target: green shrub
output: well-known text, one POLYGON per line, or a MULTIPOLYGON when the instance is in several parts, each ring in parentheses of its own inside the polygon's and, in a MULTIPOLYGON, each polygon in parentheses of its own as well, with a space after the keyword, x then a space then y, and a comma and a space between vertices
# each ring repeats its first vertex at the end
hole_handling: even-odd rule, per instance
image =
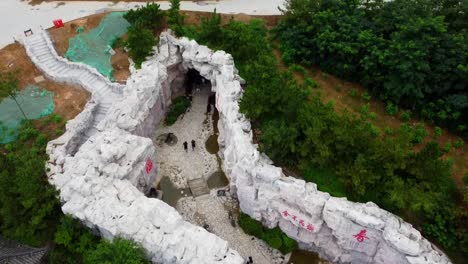
POLYGON ((297 242, 289 237, 280 230, 279 226, 272 229, 264 228, 261 223, 251 218, 248 215, 241 212, 239 218, 239 225, 247 234, 252 235, 260 239, 264 240, 267 244, 273 248, 280 250, 284 255, 296 249, 297 247, 297 242))
POLYGON ((414 130, 414 133, 412 141, 414 143, 421 143, 428 134, 429 133, 425 130, 424 125, 420 124, 418 124, 414 130))
POLYGON ((60 123, 62 121, 62 117, 59 115, 54 114, 54 115, 51 116, 51 121, 55 123, 56 124, 60 123))
POLYGON ((322 72, 322 75, 325 80, 327 80, 329 76, 329 74, 325 72, 322 72))
POLYGON ((361 114, 366 117, 367 117, 368 112, 369 114, 370 105, 368 103, 364 104, 361 108, 361 114))
POLYGON ((450 143, 446 143, 443 148, 443 151, 446 153, 450 152, 451 148, 452 148, 452 144, 450 143))
POLYGON ((435 137, 439 137, 442 136, 442 129, 440 127, 436 126, 434 129, 434 133, 435 137))
POLYGON ((371 136, 372 134, 375 138, 376 137, 380 136, 380 129, 375 126, 371 124, 370 126, 370 130, 371 136))
POLYGON ((385 134, 388 135, 393 135, 393 129, 390 127, 386 127, 385 130, 385 134))
POLYGON ((454 146, 455 148, 459 148, 463 147, 464 143, 465 142, 461 139, 460 139, 456 141, 455 140, 454 146))
POLYGON ((289 66, 289 70, 292 72, 299 72, 301 74, 305 74, 305 68, 300 65, 296 64, 293 64, 289 66))
POLYGON ((47 138, 45 134, 42 133, 38 135, 35 141, 34 146, 40 148, 45 147, 45 146, 47 143, 47 138))
POLYGON ((350 96, 354 98, 355 97, 357 97, 357 89, 356 88, 352 88, 349 93, 350 96))
POLYGON ((241 213, 239 216, 239 225, 247 234, 252 235, 259 238, 262 237, 263 233, 263 228, 262 224, 249 216, 247 214, 241 213))
POLYGON ((367 91, 365 91, 362 95, 362 99, 366 102, 367 102, 371 100, 371 96, 369 95, 367 91))
POLYGON ((164 13, 160 8, 159 4, 153 3, 147 3, 146 6, 135 9, 129 10, 123 17, 133 26, 137 28, 143 28, 147 29, 152 30, 158 29, 161 25, 162 20, 164 17, 164 13))
POLYGON ((304 85, 307 87, 317 88, 318 86, 318 85, 312 78, 306 77, 304 80, 304 85))
POLYGON ((404 123, 399 127, 398 132, 412 139, 414 134, 413 127, 407 123, 404 123))
POLYGON ((275 237, 270 237, 267 241, 266 239, 267 244, 271 246, 271 247, 279 250, 282 246, 282 241, 281 237, 273 236, 275 237))
POLYGON ((388 102, 386 106, 386 110, 387 114, 392 115, 390 116, 395 116, 398 112, 398 106, 392 103, 392 102, 388 102))
POLYGON ((286 235, 283 235, 282 238, 282 245, 280 249, 280 251, 284 254, 291 252, 296 249, 298 248, 298 242, 290 238, 286 235))
POLYGON ((19 140, 23 142, 24 142, 32 138, 37 136, 39 133, 35 128, 29 125, 26 125, 24 128, 20 129, 19 136, 19 140))
POLYGON ((56 135, 59 136, 63 134, 65 132, 61 129, 56 129, 55 132, 56 135))
POLYGON ((171 125, 175 123, 180 115, 186 112, 187 108, 189 107, 191 103, 189 99, 185 96, 181 96, 174 99, 171 106, 170 107, 165 120, 167 125, 171 125))
POLYGON ((377 115, 376 114, 375 112, 370 112, 368 116, 371 120, 375 120, 377 115))
POLYGON ((410 121, 411 117, 411 112, 407 110, 408 111, 403 111, 400 115, 401 120, 405 122, 406 122, 410 121))
POLYGON ((153 48, 157 43, 156 39, 153 34, 151 30, 134 26, 131 26, 128 31, 128 38, 125 46, 129 49, 129 54, 134 62, 137 69, 141 67, 141 64, 145 61, 146 57, 150 56, 153 52, 153 48))

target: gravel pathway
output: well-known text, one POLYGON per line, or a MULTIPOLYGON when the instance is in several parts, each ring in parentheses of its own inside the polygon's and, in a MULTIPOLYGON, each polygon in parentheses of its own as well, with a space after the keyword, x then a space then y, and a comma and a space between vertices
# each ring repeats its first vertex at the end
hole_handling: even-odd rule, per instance
POLYGON ((210 154, 205 148, 205 143, 209 136, 213 134, 213 129, 211 119, 211 114, 206 114, 206 108, 210 91, 210 87, 205 87, 198 92, 194 92, 191 106, 186 113, 177 120, 177 122, 170 126, 161 125, 155 132, 156 157, 160 175, 169 177, 176 187, 180 189, 188 187, 187 180, 191 179, 204 178, 206 181, 210 175, 220 169, 215 155, 210 154), (177 138, 177 143, 172 146, 160 141, 160 136, 169 133, 173 133, 177 138), (183 142, 187 142, 189 147, 186 152, 183 147, 183 142), (191 142, 194 139, 196 147, 192 151, 191 142))
POLYGON ((227 241, 230 248, 234 249, 245 257, 251 256, 254 262, 260 264, 278 264, 287 263, 289 255, 284 256, 277 250, 271 248, 265 242, 247 234, 237 225, 237 221, 235 221, 235 228, 231 223, 228 212, 231 211, 236 219, 237 202, 229 197, 217 197, 216 190, 211 190, 211 194, 202 196, 196 198, 190 197, 180 199, 176 207, 186 221, 202 226, 208 225, 208 230, 227 241))

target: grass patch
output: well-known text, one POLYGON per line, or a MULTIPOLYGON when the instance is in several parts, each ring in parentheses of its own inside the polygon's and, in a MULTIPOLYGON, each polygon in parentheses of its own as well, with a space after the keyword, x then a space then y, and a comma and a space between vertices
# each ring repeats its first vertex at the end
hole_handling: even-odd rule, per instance
POLYGON ((187 108, 189 107, 191 103, 189 99, 187 97, 183 96, 179 96, 173 100, 172 105, 171 105, 166 117, 165 123, 169 126, 175 123, 180 115, 186 112, 187 108))

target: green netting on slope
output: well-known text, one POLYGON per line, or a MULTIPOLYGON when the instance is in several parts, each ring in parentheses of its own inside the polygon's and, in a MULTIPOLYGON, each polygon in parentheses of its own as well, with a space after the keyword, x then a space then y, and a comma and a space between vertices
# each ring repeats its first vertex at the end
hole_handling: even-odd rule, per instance
MULTIPOLYGON (((53 93, 35 85, 29 85, 17 95, 16 99, 25 113, 28 119, 37 119, 48 115, 52 113, 54 109, 53 93)), ((5 98, 0 104, 0 143, 3 144, 8 143, 15 140, 17 136, 17 131, 24 117, 14 100, 10 98, 5 98)))
POLYGON ((86 64, 97 69, 102 74, 112 80, 113 69, 110 61, 111 57, 110 51, 112 43, 118 38, 125 34, 130 24, 123 18, 124 12, 115 12, 107 15, 96 28, 93 29, 86 33, 80 33, 69 41, 69 48, 64 56, 72 61, 85 63, 86 64))

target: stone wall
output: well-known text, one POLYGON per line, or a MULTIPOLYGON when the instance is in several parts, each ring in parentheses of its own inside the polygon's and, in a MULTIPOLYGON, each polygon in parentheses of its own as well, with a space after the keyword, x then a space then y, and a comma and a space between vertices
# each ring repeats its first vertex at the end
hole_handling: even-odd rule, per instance
POLYGON ((450 263, 449 259, 408 223, 370 202, 364 204, 351 202, 344 198, 336 198, 318 190, 315 184, 283 175, 281 168, 275 167, 267 157, 258 152, 257 147, 253 142, 250 122, 239 111, 239 101, 243 92, 240 85, 241 79, 237 74, 232 57, 222 51, 213 52, 207 48, 185 38, 177 39, 163 32, 161 36, 161 50, 165 52, 163 57, 170 57, 172 51, 178 50, 182 53, 183 63, 186 68, 193 68, 199 71, 201 75, 210 80, 216 93, 216 105, 221 117, 218 123, 220 134, 218 140, 225 173, 230 179, 231 191, 238 197, 241 210, 269 227, 279 226, 285 233, 299 242, 302 248, 318 252, 323 258, 340 263, 450 263))
POLYGON ((184 221, 175 209, 158 199, 148 198, 143 194, 152 186, 157 177, 154 146, 152 140, 155 127, 163 117, 171 98, 171 86, 178 86, 174 82, 180 73, 176 70, 168 76, 166 67, 158 61, 157 55, 144 63, 141 70, 134 70, 126 86, 115 87, 121 89, 118 93, 123 95, 114 101, 102 120, 96 123, 99 104, 108 98, 99 93, 103 90, 95 89, 89 80, 84 83, 77 76, 89 74, 88 68, 61 58, 54 51, 46 34, 43 34, 25 44, 34 63, 48 76, 52 76, 54 80, 81 84, 93 94, 92 99, 85 107, 84 111, 67 123, 65 133, 57 139, 49 142, 46 150, 49 156, 47 164, 47 173, 49 180, 60 192, 63 212, 81 220, 85 225, 100 233, 104 238, 109 239, 119 236, 136 241, 143 246, 152 262, 157 263, 187 263, 240 264, 245 261, 238 253, 228 247, 227 242, 199 227, 184 221), (97 124, 97 131, 89 137, 84 133, 90 129, 91 124, 97 124), (45 52, 49 59, 42 61, 35 51, 45 52), (51 67, 49 63, 59 63, 63 70, 57 70, 58 66, 51 67), (40 50, 34 48, 36 43, 42 43, 40 50))
POLYGON ((239 111, 239 101, 243 92, 240 84, 243 80, 238 75, 231 56, 222 51, 213 52, 207 48, 185 38, 177 39, 163 32, 158 53, 144 63, 141 70, 134 71, 123 91, 122 100, 113 104, 103 121, 98 124, 98 132, 92 136, 80 147, 73 144, 84 128, 89 127, 95 108, 93 101, 88 104, 85 111, 67 124, 67 132, 60 138, 49 142, 47 151, 51 158, 48 164, 50 182, 59 189, 64 212, 78 218, 88 226, 97 230, 107 239, 120 235, 142 244, 152 261, 156 263, 242 263, 244 259, 228 247, 227 242, 199 227, 185 222, 176 210, 159 200, 145 197, 141 191, 147 190, 156 177, 156 168, 149 166, 148 160, 154 159, 154 146, 150 139, 156 126, 161 120, 172 96, 171 86, 179 94, 180 76, 190 68, 198 70, 202 76, 210 80, 216 93, 216 105, 220 113, 219 128, 220 155, 223 161, 223 168, 230 179, 231 192, 238 197, 242 211, 270 227, 278 226, 291 237, 297 240, 302 248, 319 252, 321 256, 334 262, 347 263, 450 263, 448 259, 408 223, 370 203, 363 204, 350 202, 343 198, 335 198, 326 193, 318 191, 315 184, 285 176, 280 168, 273 166, 271 161, 257 150, 257 146, 253 144, 250 122, 239 111))

